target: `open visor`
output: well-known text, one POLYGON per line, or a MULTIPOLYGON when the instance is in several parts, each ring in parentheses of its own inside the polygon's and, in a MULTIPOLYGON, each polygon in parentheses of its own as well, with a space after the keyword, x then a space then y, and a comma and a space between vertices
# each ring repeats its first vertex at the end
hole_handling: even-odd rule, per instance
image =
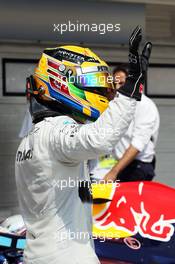
POLYGON ((79 75, 73 76, 72 75, 69 79, 69 82, 73 83, 74 85, 80 89, 94 93, 99 94, 108 98, 108 94, 110 93, 114 93, 115 90, 113 84, 113 77, 107 72, 95 72, 91 73, 87 73, 79 75))

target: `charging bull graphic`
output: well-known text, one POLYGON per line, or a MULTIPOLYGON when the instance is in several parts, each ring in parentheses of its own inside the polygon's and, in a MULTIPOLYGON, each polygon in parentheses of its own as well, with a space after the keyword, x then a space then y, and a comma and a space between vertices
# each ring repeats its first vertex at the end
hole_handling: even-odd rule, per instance
POLYGON ((98 234, 102 231, 106 233, 106 237, 108 237, 108 232, 112 233, 112 238, 132 236, 138 233, 143 237, 161 241, 169 241, 174 233, 174 228, 173 223, 175 223, 175 206, 174 202, 175 198, 175 189, 158 183, 150 182, 129 182, 131 183, 109 184, 95 185, 92 187, 93 193, 93 199, 103 198, 109 201, 103 204, 94 205, 93 209, 94 221, 94 233, 98 234))
MULTIPOLYGON (((151 182, 131 182, 129 183, 97 184, 92 184, 93 202, 93 218, 94 222, 93 229, 93 234, 100 239, 94 239, 96 254, 101 258, 108 259, 110 263, 117 263, 122 260, 128 263, 142 263, 146 264, 155 263, 161 263, 166 264, 175 263, 175 255, 174 251, 175 245, 174 233, 175 215, 175 208, 174 204, 175 196, 175 189, 169 187, 162 184, 151 182), (103 238, 124 238, 117 240, 106 240, 103 238), (137 233, 139 236, 134 237, 137 233), (140 234, 143 238, 141 240, 140 234)), ((9 218, 2 222, 0 228, 0 263, 4 264, 7 263, 17 263, 22 264, 23 250, 25 246, 25 227, 21 216, 17 215, 9 218)))

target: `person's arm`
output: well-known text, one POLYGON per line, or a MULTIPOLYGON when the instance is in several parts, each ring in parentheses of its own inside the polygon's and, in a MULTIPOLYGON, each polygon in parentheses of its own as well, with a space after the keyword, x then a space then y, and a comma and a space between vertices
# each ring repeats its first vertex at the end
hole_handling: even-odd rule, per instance
POLYGON ((58 125, 56 124, 50 131, 49 140, 52 151, 58 158, 60 161, 68 163, 75 163, 84 160, 92 159, 102 154, 112 152, 113 146, 117 144, 117 143, 126 131, 130 123, 133 118, 135 111, 136 104, 136 100, 127 97, 121 94, 110 102, 109 106, 101 116, 93 123, 82 125, 77 124, 75 121, 68 117, 62 117, 58 118, 58 125))
POLYGON ((137 108, 133 122, 133 126, 132 137, 129 148, 126 150, 122 157, 116 165, 112 168, 110 172, 105 175, 104 179, 106 182, 109 181, 114 181, 117 179, 117 175, 127 166, 133 161, 140 152, 142 152, 149 142, 151 138, 152 134, 153 131, 156 124, 156 116, 155 111, 151 110, 152 109, 150 104, 148 100, 148 103, 143 97, 143 101, 137 105, 137 108))
MULTIPOLYGON (((129 63, 129 75, 125 84, 120 90, 115 98, 109 104, 109 106, 98 119, 98 120, 93 123, 85 125, 79 125, 75 123, 70 124, 70 118, 67 117, 68 121, 64 120, 52 129, 50 135, 50 143, 53 153, 62 161, 68 163, 75 163, 84 160, 95 158, 101 154, 109 153, 127 130, 132 119, 133 119, 136 106, 136 100, 141 100, 141 95, 140 86, 143 80, 143 76, 141 64, 141 61, 143 54, 139 58, 138 50, 141 39, 141 30, 138 26, 132 34, 130 38, 129 53, 130 58, 129 63)), ((150 45, 148 42, 145 47, 146 51, 150 50, 150 45)))
POLYGON ((103 180, 106 182, 114 181, 117 180, 117 177, 120 172, 124 169, 135 159, 139 152, 134 146, 130 145, 128 149, 125 152, 123 156, 118 162, 105 176, 103 180))

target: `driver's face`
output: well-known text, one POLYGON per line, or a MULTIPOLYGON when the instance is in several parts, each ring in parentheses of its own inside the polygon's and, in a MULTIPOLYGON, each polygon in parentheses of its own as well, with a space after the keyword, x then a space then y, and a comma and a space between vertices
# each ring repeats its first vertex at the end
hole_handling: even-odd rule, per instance
POLYGON ((125 72, 121 71, 119 71, 115 73, 114 76, 114 85, 116 89, 118 89, 125 84, 126 80, 126 76, 127 77, 125 72))

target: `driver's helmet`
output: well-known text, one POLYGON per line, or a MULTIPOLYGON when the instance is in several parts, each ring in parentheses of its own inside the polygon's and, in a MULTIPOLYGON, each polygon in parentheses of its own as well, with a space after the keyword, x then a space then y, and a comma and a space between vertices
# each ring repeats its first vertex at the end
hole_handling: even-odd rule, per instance
POLYGON ((85 48, 77 46, 63 46, 59 47, 45 49, 43 53, 33 76, 33 89, 29 83, 28 87, 30 91, 40 103, 46 105, 47 103, 55 109, 57 108, 67 112, 72 113, 91 120, 96 120, 107 107, 110 99, 112 99, 115 92, 113 84, 112 76, 109 72, 109 68, 107 64, 88 48, 85 48))

